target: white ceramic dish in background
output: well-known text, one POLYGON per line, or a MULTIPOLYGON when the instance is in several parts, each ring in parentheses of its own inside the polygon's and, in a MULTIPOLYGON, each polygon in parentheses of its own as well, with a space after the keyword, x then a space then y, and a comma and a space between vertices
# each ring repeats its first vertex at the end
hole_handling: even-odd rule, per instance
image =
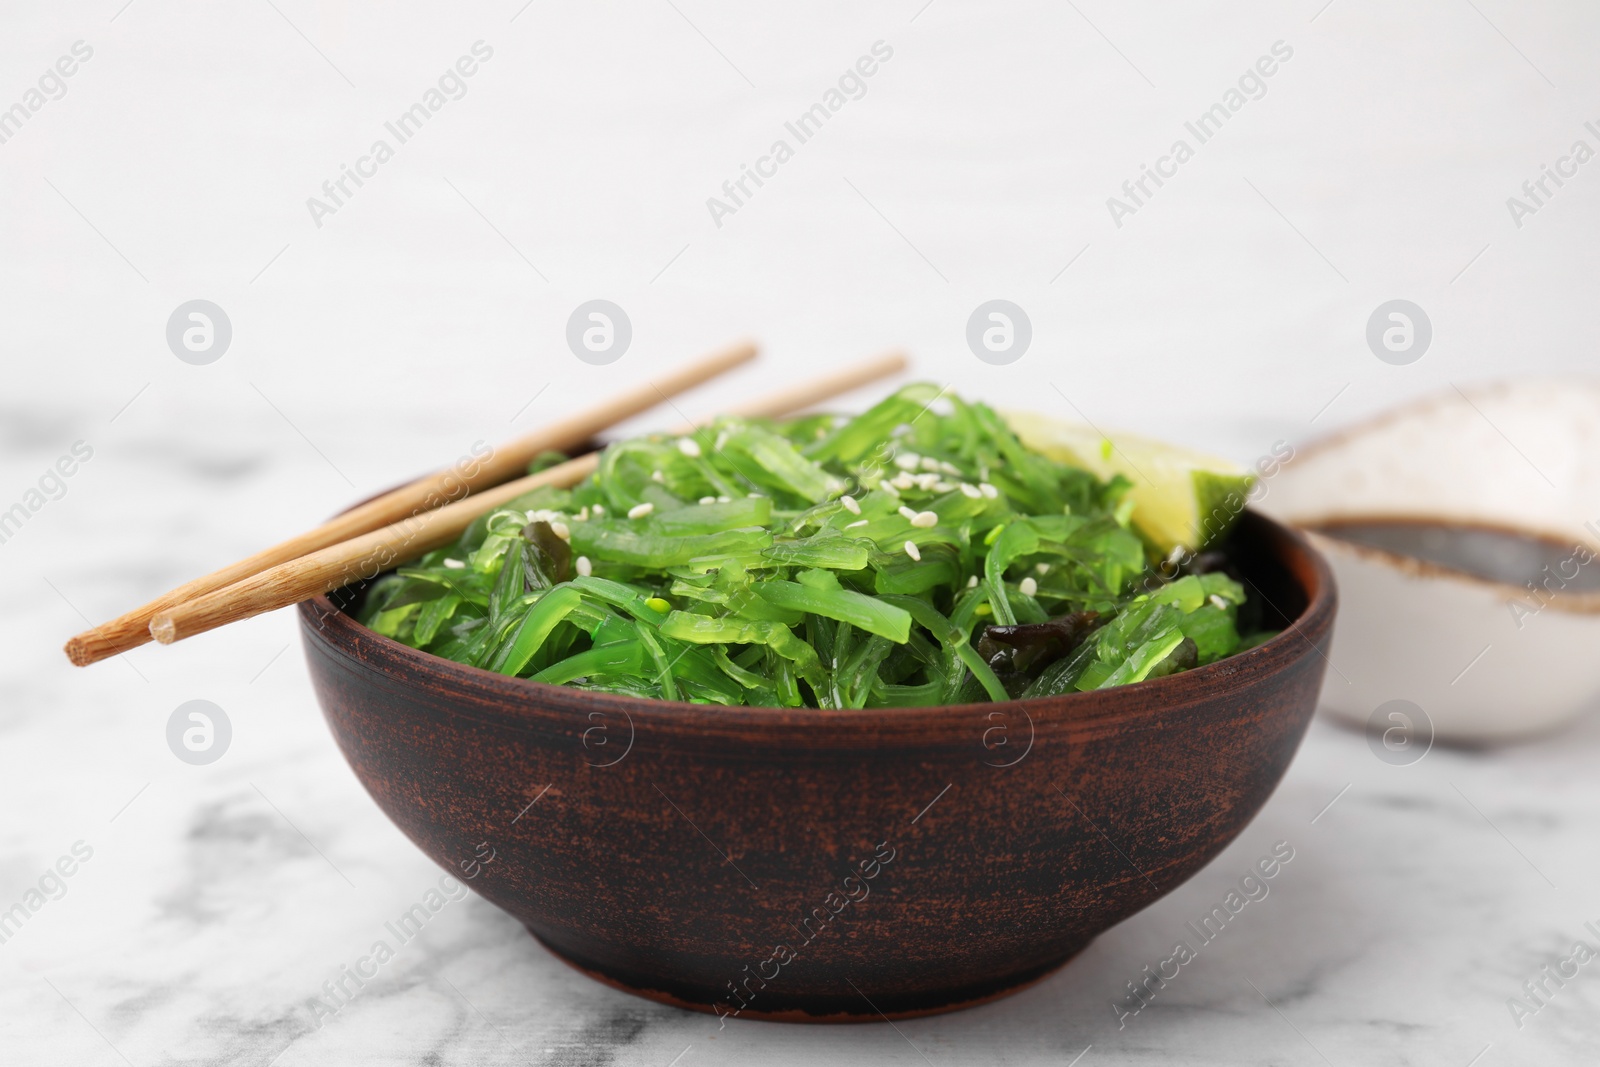
MULTIPOLYGON (((1407 699, 1426 712, 1437 740, 1467 744, 1493 742, 1554 729, 1600 703, 1600 592, 1578 593, 1559 574, 1539 576, 1548 582, 1537 595, 1524 585, 1492 581, 1374 548, 1311 534, 1334 568, 1341 600, 1323 695, 1324 709, 1361 726, 1388 700, 1407 699)), ((1261 509, 1302 528, 1351 521, 1406 521, 1491 527, 1569 545, 1567 574, 1600 569, 1600 381, 1522 381, 1444 394, 1394 410, 1301 451, 1271 482, 1261 509)))

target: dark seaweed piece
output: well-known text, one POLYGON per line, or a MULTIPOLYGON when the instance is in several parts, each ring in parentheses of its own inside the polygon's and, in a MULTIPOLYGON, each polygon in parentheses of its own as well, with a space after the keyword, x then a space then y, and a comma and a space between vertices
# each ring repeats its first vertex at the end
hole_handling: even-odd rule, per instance
POLYGON ((1237 578, 1235 571, 1227 554, 1219 550, 1211 549, 1199 553, 1190 558, 1181 568, 1181 573, 1199 575, 1221 571, 1237 578))
POLYGON ((555 533, 549 522, 535 521, 527 524, 521 531, 527 544, 526 561, 526 576, 528 591, 550 588, 571 579, 572 550, 568 542, 555 533))
MULTIPOLYGON (((1010 697, 1014 699, 1021 698, 1023 694, 1034 681, 1033 675, 1022 672, 997 672, 996 676, 1010 697)), ((980 695, 973 698, 975 700, 982 700, 984 696, 980 695)))
POLYGON ((998 671, 1031 675, 1034 670, 1071 654, 1097 626, 1099 612, 1079 611, 1040 623, 986 627, 978 645, 979 654, 998 671))
POLYGON ((1096 650, 1095 643, 1086 641, 1071 655, 1058 660, 1046 667, 1021 695, 1025 698, 1058 695, 1072 691, 1077 680, 1095 658, 1096 650))

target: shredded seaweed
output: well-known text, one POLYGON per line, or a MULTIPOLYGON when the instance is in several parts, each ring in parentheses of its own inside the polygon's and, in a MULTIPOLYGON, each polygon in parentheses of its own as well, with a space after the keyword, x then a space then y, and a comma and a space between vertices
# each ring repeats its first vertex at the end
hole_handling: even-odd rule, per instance
POLYGON ((611 444, 594 475, 570 490, 542 488, 479 518, 459 540, 381 578, 367 592, 361 620, 376 631, 437 655, 494 671, 577 688, 704 703, 853 708, 1012 699, 1123 685, 1208 664, 1268 637, 1239 631, 1244 586, 1221 570, 1164 577, 1131 524, 1125 478, 1104 479, 1026 449, 994 411, 919 383, 902 389, 857 417, 816 416, 784 422, 727 418, 686 436, 652 435, 611 444))

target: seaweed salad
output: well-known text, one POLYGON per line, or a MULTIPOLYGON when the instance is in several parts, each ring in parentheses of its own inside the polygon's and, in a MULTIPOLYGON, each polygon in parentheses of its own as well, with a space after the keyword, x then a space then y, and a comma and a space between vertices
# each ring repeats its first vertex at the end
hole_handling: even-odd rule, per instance
POLYGON ((777 421, 724 418, 686 434, 651 434, 609 444, 595 474, 570 489, 543 487, 478 518, 459 540, 375 581, 359 616, 374 631, 441 657, 534 681, 648 698, 734 705, 839 709, 994 701, 1107 688, 1203 666, 1271 637, 1246 627, 1253 614, 1243 585, 1202 545, 1158 546, 1139 531, 1128 477, 1099 474, 1027 447, 997 411, 915 383, 855 416, 817 415, 777 421))

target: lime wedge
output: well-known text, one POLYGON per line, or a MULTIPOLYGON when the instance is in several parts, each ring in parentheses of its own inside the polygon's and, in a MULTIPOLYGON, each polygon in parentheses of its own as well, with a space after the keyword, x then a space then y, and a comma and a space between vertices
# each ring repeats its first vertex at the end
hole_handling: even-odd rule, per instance
POLYGON ((1165 556, 1179 547, 1195 552, 1225 536, 1243 510, 1255 476, 1247 469, 1220 458, 1138 436, 1119 433, 1106 436, 1087 425, 1070 423, 1027 412, 1007 412, 1004 416, 1026 446, 1056 460, 1086 469, 1104 479, 1120 473, 1133 484, 1128 497, 1133 506, 1131 520, 1138 532, 1165 556))

